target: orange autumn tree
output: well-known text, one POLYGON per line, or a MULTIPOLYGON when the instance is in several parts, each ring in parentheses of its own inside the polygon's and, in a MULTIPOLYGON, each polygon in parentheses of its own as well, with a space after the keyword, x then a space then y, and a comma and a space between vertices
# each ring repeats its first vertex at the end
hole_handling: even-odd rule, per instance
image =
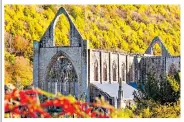
POLYGON ((13 57, 13 59, 10 55, 6 54, 5 59, 7 60, 11 60, 11 63, 7 62, 5 62, 5 84, 10 83, 11 83, 18 87, 21 86, 28 86, 32 84, 32 70, 31 65, 29 60, 21 56, 19 57, 13 57))

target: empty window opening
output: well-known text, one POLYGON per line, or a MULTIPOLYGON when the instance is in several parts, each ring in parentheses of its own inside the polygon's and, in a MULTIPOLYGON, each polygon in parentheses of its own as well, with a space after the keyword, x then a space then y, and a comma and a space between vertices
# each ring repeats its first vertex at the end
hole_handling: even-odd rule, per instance
POLYGON ((98 61, 96 60, 94 64, 94 81, 98 81, 98 61))
POLYGON ((54 31, 54 38, 55 46, 69 46, 70 44, 70 24, 68 20, 64 14, 63 14, 58 18, 58 22, 57 20, 56 23, 54 31))
POLYGON ((125 81, 125 63, 123 63, 121 68, 122 70, 122 81, 125 81))
POLYGON ((155 43, 152 49, 154 50, 152 50, 153 52, 152 51, 153 55, 157 56, 161 56, 162 54, 161 48, 159 44, 157 43, 155 43))
POLYGON ((107 81, 107 64, 108 63, 104 62, 103 67, 103 77, 104 79, 102 80, 107 81))
POLYGON ((116 81, 116 73, 117 67, 115 61, 114 61, 112 66, 113 72, 113 81, 116 81))
POLYGON ((177 72, 177 71, 176 67, 174 63, 172 63, 169 68, 169 70, 168 75, 171 76, 175 75, 177 72))

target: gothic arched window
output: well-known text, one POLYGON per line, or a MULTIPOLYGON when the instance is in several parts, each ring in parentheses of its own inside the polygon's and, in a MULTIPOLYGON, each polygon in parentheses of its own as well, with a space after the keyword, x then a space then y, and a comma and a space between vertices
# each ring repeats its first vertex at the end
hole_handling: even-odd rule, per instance
POLYGON ((171 76, 176 74, 177 72, 177 71, 176 67, 174 63, 172 63, 169 68, 168 76, 169 74, 171 76))
POLYGON ((116 71, 117 67, 115 62, 114 60, 112 65, 113 75, 113 81, 116 81, 116 71))
POLYGON ((161 56, 162 54, 161 46, 160 42, 156 41, 152 46, 152 53, 151 51, 152 55, 158 56, 161 56))
POLYGON ((103 80, 106 81, 107 81, 107 64, 108 63, 104 62, 103 67, 103 80))
POLYGON ((125 63, 123 63, 121 68, 122 76, 122 81, 125 81, 125 63))
POLYGON ((98 61, 96 60, 94 64, 94 81, 98 81, 98 61))
POLYGON ((129 65, 129 81, 134 81, 134 64, 130 62, 129 65))
POLYGON ((59 92, 65 95, 69 95, 70 94, 74 95, 75 93, 75 88, 72 89, 72 91, 69 89, 71 84, 73 84, 78 81, 75 80, 77 77, 75 70, 70 60, 66 57, 61 54, 59 54, 59 56, 54 57, 50 64, 48 68, 47 79, 46 79, 48 84, 48 88, 51 93, 54 93, 59 92))

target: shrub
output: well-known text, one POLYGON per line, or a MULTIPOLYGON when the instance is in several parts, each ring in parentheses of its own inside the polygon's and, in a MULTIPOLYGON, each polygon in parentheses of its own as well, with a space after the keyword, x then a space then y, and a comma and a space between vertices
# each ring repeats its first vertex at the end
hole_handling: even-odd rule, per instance
POLYGON ((72 96, 62 96, 64 95, 58 93, 57 95, 52 94, 44 91, 40 89, 23 90, 19 90, 15 88, 16 89, 8 89, 6 90, 5 99, 5 117, 10 117, 33 118, 42 117, 46 118, 57 117, 57 118, 62 117, 70 117, 85 118, 92 117, 92 118, 96 117, 103 118, 108 118, 113 116, 112 112, 117 113, 115 112, 115 108, 111 106, 106 102, 102 99, 97 99, 97 102, 93 103, 90 103, 78 101, 72 96), (43 95, 50 99, 45 100, 47 101, 40 102, 38 95, 43 95), (108 113, 101 112, 97 110, 94 110, 94 108, 102 108, 107 109, 108 113), (50 108, 54 108, 55 109, 50 109, 50 108))

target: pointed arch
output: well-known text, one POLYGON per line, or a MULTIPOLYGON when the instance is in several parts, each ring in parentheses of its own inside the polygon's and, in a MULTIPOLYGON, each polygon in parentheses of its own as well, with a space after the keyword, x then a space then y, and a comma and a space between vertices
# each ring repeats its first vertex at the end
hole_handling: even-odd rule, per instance
POLYGON ((106 60, 103 64, 103 81, 107 81, 107 65, 106 60))
POLYGON ((70 32, 69 34, 70 30, 70 24, 67 18, 64 14, 61 14, 58 19, 54 29, 54 34, 53 39, 55 46, 70 46, 70 32), (62 31, 62 35, 61 33, 62 31))
POLYGON ((171 63, 170 67, 169 65, 169 70, 168 75, 171 76, 175 75, 177 73, 177 69, 174 63, 171 63))
POLYGON ((170 52, 168 50, 165 46, 164 44, 159 37, 155 37, 152 41, 149 46, 145 52, 145 54, 148 54, 153 55, 153 48, 155 44, 158 44, 160 46, 161 50, 161 52, 162 56, 166 57, 171 56, 170 52))
POLYGON ((117 66, 115 61, 114 60, 112 65, 113 75, 113 81, 117 81, 116 77, 117 75, 116 70, 117 72, 117 66))
POLYGON ((40 47, 51 47, 55 46, 54 39, 54 32, 55 26, 59 18, 62 14, 64 14, 68 20, 70 25, 70 46, 79 46, 79 48, 82 44, 82 40, 83 40, 81 35, 74 24, 69 16, 69 15, 66 10, 62 7, 58 10, 58 11, 54 18, 50 24, 46 31, 42 37, 40 41, 40 47))
POLYGON ((77 71, 76 73, 75 67, 72 62, 71 60, 64 52, 60 51, 52 57, 50 62, 47 67, 46 74, 46 83, 48 87, 47 89, 49 89, 51 93, 59 92, 65 95, 69 95, 70 94, 74 95, 75 93, 75 88, 73 86, 77 81, 78 83, 77 71), (73 89, 72 90, 68 89, 72 86, 73 89))
POLYGON ((122 77, 122 81, 125 81, 125 75, 126 77, 125 72, 126 68, 125 67, 125 63, 122 63, 121 69, 122 77))
POLYGON ((94 65, 94 81, 98 81, 98 60, 95 60, 94 65))

